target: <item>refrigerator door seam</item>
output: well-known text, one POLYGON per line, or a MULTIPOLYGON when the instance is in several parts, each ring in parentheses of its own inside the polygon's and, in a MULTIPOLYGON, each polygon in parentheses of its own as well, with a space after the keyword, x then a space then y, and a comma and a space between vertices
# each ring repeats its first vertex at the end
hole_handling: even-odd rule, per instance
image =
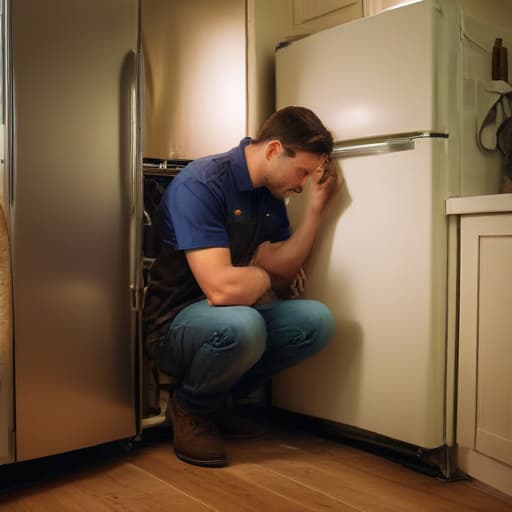
POLYGON ((4 241, 7 254, 2 255, 8 260, 2 264, 2 269, 5 274, 2 278, 3 286, 11 292, 8 302, 8 321, 4 323, 4 339, 0 341, 0 407, 0 464, 11 463, 16 460, 16 438, 15 387, 14 344, 13 298, 12 279, 13 275, 12 252, 12 212, 14 208, 14 149, 15 117, 13 97, 14 93, 12 67, 12 44, 9 20, 10 12, 10 3, 0 2, 1 27, 3 40, 1 46, 3 64, 2 91, 3 122, 4 126, 2 134, 3 153, 2 155, 3 173, 1 177, 3 181, 3 189, 2 220, 5 224, 4 241))

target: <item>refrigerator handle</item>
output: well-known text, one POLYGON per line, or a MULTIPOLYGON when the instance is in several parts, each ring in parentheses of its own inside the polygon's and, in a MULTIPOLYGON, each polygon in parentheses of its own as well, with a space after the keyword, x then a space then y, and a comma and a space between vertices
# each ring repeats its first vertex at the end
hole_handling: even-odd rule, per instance
POLYGON ((360 156, 365 156, 409 150, 415 150, 415 140, 427 138, 447 138, 446 134, 430 132, 410 132, 385 136, 374 138, 359 139, 346 141, 338 141, 334 143, 334 148, 332 154, 332 158, 346 158, 360 156))
POLYGON ((130 166, 131 188, 130 223, 130 282, 131 304, 132 310, 136 312, 142 311, 144 294, 142 274, 142 244, 143 222, 143 182, 142 159, 142 121, 143 101, 142 82, 143 64, 141 47, 139 43, 135 61, 135 76, 131 86, 130 95, 130 166))
POLYGON ((14 77, 12 57, 13 54, 11 33, 9 21, 10 15, 10 4, 6 4, 3 12, 2 23, 2 29, 4 36, 3 58, 4 74, 2 87, 3 95, 3 122, 4 126, 3 139, 3 150, 4 174, 3 178, 5 209, 5 213, 8 226, 11 226, 11 217, 15 201, 15 192, 16 172, 15 168, 16 138, 16 119, 14 77))

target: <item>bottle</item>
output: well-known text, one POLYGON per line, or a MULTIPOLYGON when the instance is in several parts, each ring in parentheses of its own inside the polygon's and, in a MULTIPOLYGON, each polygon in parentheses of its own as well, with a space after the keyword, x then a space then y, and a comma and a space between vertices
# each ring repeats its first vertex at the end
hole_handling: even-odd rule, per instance
POLYGON ((496 38, 494 46, 492 52, 492 80, 502 80, 508 82, 508 61, 507 48, 502 46, 502 38, 496 38))

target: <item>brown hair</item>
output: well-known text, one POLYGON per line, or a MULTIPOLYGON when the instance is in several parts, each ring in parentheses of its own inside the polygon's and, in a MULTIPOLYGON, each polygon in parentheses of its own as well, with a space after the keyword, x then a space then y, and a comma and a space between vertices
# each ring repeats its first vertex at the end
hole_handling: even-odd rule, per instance
POLYGON ((264 122, 256 138, 252 142, 256 144, 272 140, 279 140, 283 146, 288 156, 293 157, 297 151, 309 152, 320 155, 325 154, 331 154, 333 147, 333 139, 331 134, 316 115, 311 110, 304 107, 294 106, 289 106, 275 112, 264 122))

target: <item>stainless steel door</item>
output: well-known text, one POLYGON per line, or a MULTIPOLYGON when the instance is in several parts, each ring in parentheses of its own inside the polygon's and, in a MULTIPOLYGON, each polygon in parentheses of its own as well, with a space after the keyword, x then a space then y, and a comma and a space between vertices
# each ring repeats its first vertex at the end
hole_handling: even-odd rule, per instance
POLYGON ((247 134, 246 5, 245 0, 142 0, 144 31, 144 50, 146 62, 146 79, 145 83, 146 103, 144 156, 159 159, 195 159, 203 156, 228 150, 247 134))
POLYGON ((0 29, 1 33, 0 42, 0 464, 12 462, 14 455, 13 438, 12 434, 14 422, 13 411, 13 374, 11 290, 11 279, 9 241, 6 220, 5 199, 4 195, 5 173, 4 131, 5 125, 5 41, 4 37, 5 31, 5 19, 4 2, 0 0, 0 29))
MULTIPOLYGON (((12 326, 11 287, 11 275, 8 233, 2 204, 0 208, 0 464, 13 462, 13 438, 12 434, 14 422, 13 413, 13 403, 12 326)), ((0 170, 3 171, 3 162, 0 170)))
POLYGON ((13 164, 11 187, 11 228, 13 260, 15 355, 16 460, 20 461, 128 437, 135 434, 133 320, 130 303, 130 221, 133 210, 134 113, 138 24, 138 0, 48 0, 41 2, 14 0, 11 5, 14 114, 13 139, 13 164))

